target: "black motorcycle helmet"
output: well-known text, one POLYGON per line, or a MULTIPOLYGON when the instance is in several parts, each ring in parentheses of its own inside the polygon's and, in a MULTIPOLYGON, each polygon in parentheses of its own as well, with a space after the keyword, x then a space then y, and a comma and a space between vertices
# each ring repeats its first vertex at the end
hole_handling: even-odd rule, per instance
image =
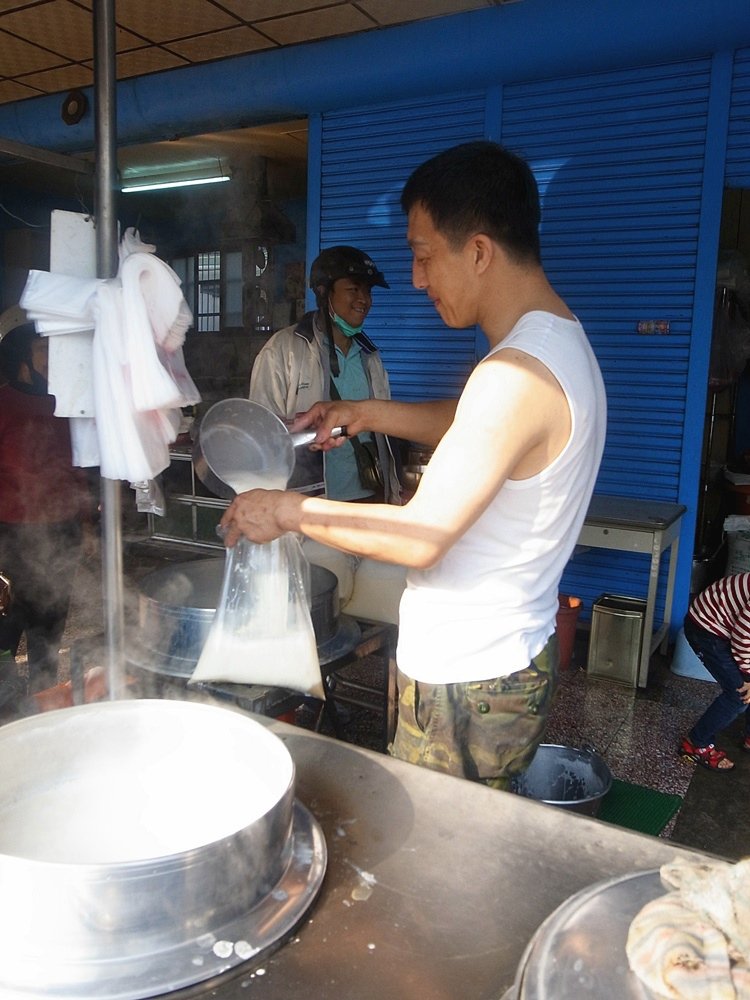
POLYGON ((326 303, 329 290, 337 279, 348 277, 366 281, 372 286, 389 287, 383 274, 368 255, 354 247, 342 245, 328 248, 322 251, 311 266, 309 281, 310 288, 314 291, 319 308, 326 303))

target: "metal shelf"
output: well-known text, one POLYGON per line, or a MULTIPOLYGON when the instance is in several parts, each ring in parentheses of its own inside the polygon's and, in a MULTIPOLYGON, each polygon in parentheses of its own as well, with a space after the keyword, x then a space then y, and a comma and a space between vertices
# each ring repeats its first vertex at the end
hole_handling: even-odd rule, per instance
POLYGON ((192 453, 189 446, 170 449, 171 466, 162 474, 166 512, 163 517, 148 513, 148 531, 151 538, 158 541, 166 541, 212 549, 223 549, 223 544, 214 532, 223 511, 230 505, 228 501, 208 494, 196 476, 192 461, 192 453))

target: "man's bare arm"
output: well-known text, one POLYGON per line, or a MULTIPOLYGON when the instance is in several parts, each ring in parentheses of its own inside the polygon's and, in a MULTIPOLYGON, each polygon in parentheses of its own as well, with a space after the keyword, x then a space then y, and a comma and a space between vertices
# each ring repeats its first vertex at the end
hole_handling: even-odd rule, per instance
POLYGON ((389 400, 368 399, 359 401, 346 400, 316 403, 310 410, 297 416, 291 428, 294 432, 309 428, 317 429, 317 443, 326 449, 343 444, 342 440, 329 438, 334 427, 345 426, 350 436, 367 432, 375 432, 409 440, 432 448, 436 447, 453 421, 458 400, 439 400, 420 403, 408 403, 389 400))

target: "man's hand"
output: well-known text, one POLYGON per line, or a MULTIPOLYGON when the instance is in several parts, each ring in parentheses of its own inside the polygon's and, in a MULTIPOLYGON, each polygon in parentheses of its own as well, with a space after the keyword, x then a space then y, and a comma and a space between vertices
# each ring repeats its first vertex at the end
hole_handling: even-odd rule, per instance
POLYGON ((297 414, 289 429, 291 433, 312 429, 316 429, 316 438, 314 443, 310 445, 311 450, 327 451, 340 446, 346 441, 346 437, 355 435, 369 430, 364 420, 362 402, 344 400, 327 402, 322 401, 315 404, 305 413, 297 414), (331 437, 333 429, 339 427, 345 428, 346 436, 331 437))
POLYGON ((266 543, 272 541, 287 532, 298 530, 299 520, 297 513, 300 509, 303 498, 301 494, 289 491, 255 489, 238 495, 222 517, 219 527, 226 545, 232 548, 242 535, 257 543, 266 543))
POLYGON ((745 704, 750 704, 750 677, 746 674, 742 674, 747 678, 737 690, 740 695, 741 701, 745 704))
POLYGON ((330 438, 334 427, 345 427, 349 437, 369 432, 410 440, 434 449, 453 422, 456 412, 457 400, 453 399, 416 403, 372 398, 358 401, 343 400, 317 402, 305 413, 297 414, 289 429, 293 432, 315 428, 317 432, 316 443, 310 447, 327 451, 344 443, 347 438, 330 438))

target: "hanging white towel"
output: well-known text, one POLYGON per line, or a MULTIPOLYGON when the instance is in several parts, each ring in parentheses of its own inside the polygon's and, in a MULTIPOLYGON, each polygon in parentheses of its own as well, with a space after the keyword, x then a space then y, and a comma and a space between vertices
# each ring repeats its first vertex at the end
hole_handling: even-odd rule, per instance
MULTIPOLYGON (((193 317, 182 294, 179 279, 172 269, 153 255, 154 246, 142 243, 136 230, 128 228, 119 249, 120 268, 116 279, 85 279, 37 271, 30 272, 21 301, 40 333, 49 334, 94 328, 93 349, 93 379, 96 433, 101 473, 106 478, 137 482, 153 479, 170 464, 169 447, 178 434, 182 407, 196 404, 202 399, 186 368, 181 347, 193 317)), ((74 451, 77 464, 92 465, 91 438, 81 426, 81 439, 74 451)))
POLYGON ((19 303, 26 311, 28 320, 35 322, 37 333, 44 336, 91 330, 92 301, 102 280, 68 276, 30 269, 19 303))

